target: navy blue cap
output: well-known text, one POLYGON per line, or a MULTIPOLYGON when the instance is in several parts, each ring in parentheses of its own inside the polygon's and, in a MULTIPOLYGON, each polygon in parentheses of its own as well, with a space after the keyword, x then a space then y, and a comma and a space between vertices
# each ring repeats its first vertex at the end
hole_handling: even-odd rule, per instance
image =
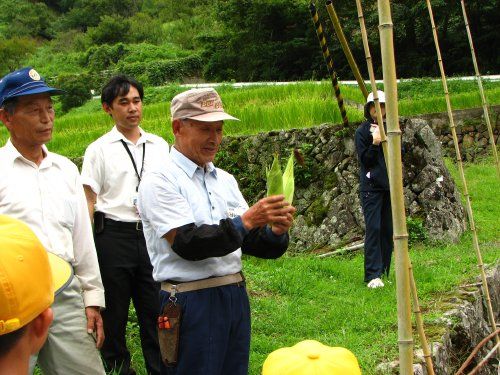
POLYGON ((52 95, 59 95, 65 93, 65 91, 50 87, 46 84, 37 71, 30 67, 26 67, 7 74, 0 81, 0 108, 6 100, 16 97, 45 93, 52 95))

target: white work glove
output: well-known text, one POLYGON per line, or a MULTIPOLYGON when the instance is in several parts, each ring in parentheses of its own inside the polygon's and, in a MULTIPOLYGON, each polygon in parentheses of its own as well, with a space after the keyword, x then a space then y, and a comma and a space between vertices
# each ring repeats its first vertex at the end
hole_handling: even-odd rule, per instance
POLYGON ((371 124, 370 131, 371 135, 372 133, 373 140, 373 144, 375 145, 379 145, 381 141, 380 130, 377 124, 371 124))

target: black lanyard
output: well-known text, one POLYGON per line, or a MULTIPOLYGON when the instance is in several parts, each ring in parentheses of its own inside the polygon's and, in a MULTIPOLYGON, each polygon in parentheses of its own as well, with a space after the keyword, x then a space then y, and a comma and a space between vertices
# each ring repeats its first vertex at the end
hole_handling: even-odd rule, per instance
POLYGON ((136 191, 138 191, 139 184, 140 184, 144 166, 145 154, 145 144, 147 143, 143 143, 143 149, 142 162, 141 169, 140 173, 138 172, 136 164, 127 144, 122 140, 120 140, 127 152, 133 165, 136 174, 138 178, 138 184, 136 187, 136 191))

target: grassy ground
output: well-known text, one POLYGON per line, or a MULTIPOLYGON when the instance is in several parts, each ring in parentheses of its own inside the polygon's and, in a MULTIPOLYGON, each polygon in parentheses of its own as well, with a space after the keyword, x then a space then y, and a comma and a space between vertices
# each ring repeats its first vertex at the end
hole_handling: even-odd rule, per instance
MULTIPOLYGON (((350 257, 318 259, 311 256, 286 257, 274 262, 251 259, 246 260, 245 269, 248 274, 254 320, 251 362, 251 374, 258 374, 267 354, 278 347, 291 345, 303 339, 312 338, 333 346, 344 346, 353 351, 360 361, 364 374, 372 374, 375 366, 382 361, 395 359, 397 355, 397 326, 395 292, 395 283, 390 284, 381 290, 369 290, 362 282, 363 256, 359 253, 350 257)), ((435 335, 442 330, 436 324, 436 319, 447 306, 456 286, 474 279, 478 273, 470 233, 466 233, 459 244, 430 244, 413 246, 410 251, 416 280, 429 334, 435 335)), ((499 260, 500 252, 498 217, 500 213, 498 198, 498 180, 493 166, 486 164, 468 165, 466 171, 484 261, 491 264, 499 260)), ((394 281, 393 271, 389 280, 394 281)))
MULTIPOLYGON (((375 366, 380 362, 396 360, 398 356, 397 335, 396 296, 393 269, 385 289, 369 290, 363 282, 363 258, 361 252, 345 256, 319 259, 311 255, 286 255, 275 261, 262 260, 250 257, 244 258, 244 271, 247 277, 252 311, 252 336, 250 366, 250 374, 260 374, 263 361, 270 352, 280 347, 293 345, 303 339, 314 339, 329 345, 346 347, 355 353, 365 375, 373 374, 375 366)), ((437 319, 450 307, 458 286, 475 280, 479 273, 469 231, 458 244, 436 244, 428 243, 409 246, 427 333, 430 340, 438 340, 445 330, 437 319)), ((499 224, 500 206, 498 199, 498 180, 490 158, 474 164, 467 164, 465 168, 484 262, 491 265, 500 260, 499 224)), ((135 367, 144 375, 144 367, 138 339, 137 326, 132 315, 129 332, 129 342, 135 367)), ((448 166, 459 186, 456 166, 449 162, 448 166)), ((419 346, 418 337, 415 330, 415 344, 419 346)))
MULTIPOLYGON (((265 261, 253 258, 244 258, 244 270, 247 276, 253 316, 250 374, 259 374, 263 362, 268 353, 279 347, 291 345, 306 338, 319 340, 329 345, 346 347, 353 351, 359 359, 364 374, 372 374, 375 366, 382 361, 396 359, 398 354, 395 292, 394 277, 390 277, 387 287, 381 290, 367 290, 362 281, 363 260, 361 252, 345 256, 318 259, 311 255, 287 255, 276 261, 265 261)), ((226 124, 226 134, 246 134, 279 129, 307 127, 326 122, 339 122, 338 108, 332 100, 331 87, 327 82, 321 84, 305 83, 290 86, 256 87, 237 89, 227 86, 218 89, 229 112, 241 118, 242 122, 226 124)), ((439 338, 443 328, 437 323, 437 317, 447 308, 457 286, 475 278, 478 272, 470 234, 466 233, 458 244, 420 244, 411 247, 411 255, 428 332, 432 339, 439 338)), ((485 263, 497 262, 500 255, 498 219, 500 212, 498 197, 498 180, 490 160, 465 166, 482 251, 485 263)), ((95 100, 56 119, 56 130, 50 149, 68 156, 81 156, 89 143, 109 129, 112 121, 102 111, 95 100)), ((410 114, 412 109, 420 113, 446 110, 437 83, 426 79, 402 83, 399 88, 401 115, 410 114)), ((177 87, 147 89, 144 128, 171 140, 169 110, 169 100, 182 89, 177 87)), ((473 82, 450 84, 454 109, 478 106, 480 102, 473 82)), ((145 373, 135 313, 131 310, 128 338, 134 365, 140 375, 145 373)), ((485 84, 490 104, 500 104, 500 83, 485 84)), ((344 97, 362 103, 361 93, 354 87, 341 87, 344 97)), ((351 121, 361 120, 362 113, 352 108, 349 112, 351 121)), ((0 127, 0 145, 8 138, 5 129, 0 127)), ((455 165, 449 164, 452 173, 457 177, 455 165)))

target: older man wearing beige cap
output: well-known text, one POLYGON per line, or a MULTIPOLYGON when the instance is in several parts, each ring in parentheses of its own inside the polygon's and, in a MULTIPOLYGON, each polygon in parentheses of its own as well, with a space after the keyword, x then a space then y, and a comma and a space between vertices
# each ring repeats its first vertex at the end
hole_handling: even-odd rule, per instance
POLYGON ((170 154, 171 162, 160 169, 146 175, 139 188, 139 210, 143 224, 148 250, 153 266, 153 278, 161 283, 160 300, 162 312, 158 320, 160 344, 163 363, 162 374, 247 374, 250 338, 250 312, 241 263, 241 253, 269 259, 277 258, 286 251, 288 244, 288 230, 291 226, 295 209, 285 201, 282 195, 263 198, 250 208, 246 203, 233 176, 214 166, 213 161, 222 139, 223 120, 238 120, 225 112, 220 97, 213 88, 189 90, 174 97, 171 103, 172 126, 175 142, 170 154))

